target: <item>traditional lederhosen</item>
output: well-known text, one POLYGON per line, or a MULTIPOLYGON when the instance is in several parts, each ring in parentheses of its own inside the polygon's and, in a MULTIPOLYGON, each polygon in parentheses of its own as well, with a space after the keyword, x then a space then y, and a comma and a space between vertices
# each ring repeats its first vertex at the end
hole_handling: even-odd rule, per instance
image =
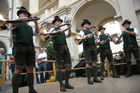
POLYGON ((14 36, 15 34, 14 41, 14 46, 13 50, 14 48, 14 52, 15 62, 16 68, 25 68, 26 66, 29 67, 34 67, 35 65, 35 52, 33 42, 33 32, 32 27, 28 25, 25 23, 20 23, 18 27, 16 27, 13 31, 14 36))
MULTIPOLYGON (((67 66, 71 66, 71 62, 69 50, 67 46, 66 37, 65 33, 61 33, 59 34, 55 37, 53 37, 54 49, 55 56, 56 62, 56 67, 60 67, 64 66, 62 65, 64 61, 64 65, 67 66)), ((55 29, 55 31, 60 30, 60 28, 56 28, 58 29, 55 29)))
POLYGON ((113 58, 111 48, 110 50, 110 45, 109 41, 110 43, 109 36, 107 35, 103 34, 99 36, 101 42, 103 40, 108 40, 102 45, 100 45, 100 55, 101 61, 104 65, 105 58, 107 57, 109 62, 113 62, 113 58))
MULTIPOLYGON (((97 75, 97 65, 93 65, 93 63, 96 64, 97 60, 97 52, 95 51, 97 51, 95 43, 95 39, 93 38, 95 38, 93 35, 93 37, 86 39, 83 43, 83 50, 84 48, 83 52, 84 50, 85 59, 87 64, 90 63, 91 63, 92 66, 90 67, 86 67, 86 72, 88 83, 89 84, 93 84, 93 82, 100 82, 102 81, 98 80, 97 75), (91 73, 93 73, 93 77, 94 77, 92 82, 91 77, 91 73)), ((93 34, 92 33, 89 29, 86 29, 82 30, 84 34, 84 36, 89 34, 93 34)))
MULTIPOLYGON (((95 43, 94 36, 93 37, 88 39, 83 42, 83 46, 84 52, 86 63, 98 62, 97 61, 97 52, 95 51, 97 51, 95 43)), ((93 33, 87 29, 85 29, 81 31, 85 32, 84 33, 84 35, 91 34, 93 33)))
POLYGON ((99 36, 100 40, 100 41, 104 41, 104 44, 100 44, 100 54, 101 64, 102 62, 101 67, 101 79, 104 80, 104 74, 103 76, 104 68, 105 58, 107 57, 108 60, 110 64, 110 68, 113 73, 113 77, 115 78, 119 78, 119 75, 117 75, 114 65, 113 61, 113 57, 112 52, 110 48, 110 42, 109 44, 110 40, 110 37, 109 36, 105 34, 102 34, 99 36))
MULTIPOLYGON (((131 54, 133 53, 134 58, 136 59, 139 71, 140 73, 140 64, 139 59, 140 61, 139 54, 139 50, 136 38, 137 37, 129 34, 129 33, 125 33, 123 34, 124 48, 124 52, 126 57, 127 65, 127 70, 128 74, 132 74, 131 67, 131 54)), ((131 32, 134 32, 134 28, 127 28, 129 29, 125 29, 131 32)))

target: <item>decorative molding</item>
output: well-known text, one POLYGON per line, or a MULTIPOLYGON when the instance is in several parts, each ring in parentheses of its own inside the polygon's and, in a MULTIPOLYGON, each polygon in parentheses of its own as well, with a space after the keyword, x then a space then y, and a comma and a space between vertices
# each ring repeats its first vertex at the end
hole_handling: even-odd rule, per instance
POLYGON ((31 14, 34 15, 39 16, 44 13, 45 10, 51 5, 55 2, 57 1, 55 0, 51 0, 51 2, 50 2, 44 6, 40 9, 39 10, 37 13, 31 14))
POLYGON ((60 16, 66 14, 66 15, 70 14, 70 12, 72 8, 70 7, 65 6, 59 9, 58 10, 55 14, 55 15, 59 15, 60 16))

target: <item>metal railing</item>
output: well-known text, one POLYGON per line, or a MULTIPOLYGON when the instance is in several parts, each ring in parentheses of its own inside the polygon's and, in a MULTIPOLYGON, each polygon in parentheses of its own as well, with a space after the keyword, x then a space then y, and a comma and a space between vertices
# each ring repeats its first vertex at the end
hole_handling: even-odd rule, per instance
MULTIPOLYGON (((0 89, 1 87, 1 86, 5 86, 6 84, 6 79, 5 81, 6 76, 12 76, 12 74, 8 74, 4 73, 6 72, 6 64, 7 62, 12 63, 14 63, 14 60, 0 60, 0 61, 2 64, 2 69, 0 77, 0 89)), ((35 67, 33 70, 34 76, 34 80, 36 80, 36 73, 52 72, 53 72, 53 73, 56 78, 56 67, 55 69, 56 63, 55 65, 56 61, 54 60, 48 60, 44 61, 40 60, 36 60, 36 62, 40 63, 41 62, 52 62, 53 64, 53 70, 45 71, 36 72, 35 67)), ((106 60, 106 67, 108 74, 110 72, 109 67, 109 63, 107 59, 106 60)), ((86 58, 81 58, 79 59, 73 59, 70 61, 75 62, 80 61, 85 59, 86 58)), ((72 70, 84 69, 87 67, 81 67, 79 68, 73 68, 72 70)), ((123 65, 127 63, 116 63, 118 64, 113 64, 116 65, 123 65)), ((119 52, 115 53, 112 54, 118 54, 119 52)), ((23 73, 21 74, 25 74, 27 73, 23 73)))
MULTIPOLYGON (((6 72, 6 63, 9 62, 10 63, 14 63, 14 60, 0 60, 0 61, 2 64, 2 68, 0 78, 0 89, 1 87, 1 86, 5 86, 6 84, 6 79, 5 81, 6 76, 12 76, 12 74, 8 74, 4 73, 6 72)), ((53 72, 53 73, 56 78, 56 70, 55 65, 56 67, 55 62, 57 61, 53 60, 48 60, 44 61, 40 60, 36 60, 36 62, 40 63, 41 62, 49 62, 53 63, 53 70, 45 71, 36 72, 35 67, 33 70, 34 76, 34 80, 36 80, 36 73, 40 73, 49 72, 53 72)), ((77 61, 83 60, 85 58, 81 58, 79 59, 73 59, 71 60, 72 62, 77 61)), ((83 68, 72 68, 75 69, 85 69, 85 67, 83 68)), ((25 74, 27 73, 22 73, 22 75, 25 74)))

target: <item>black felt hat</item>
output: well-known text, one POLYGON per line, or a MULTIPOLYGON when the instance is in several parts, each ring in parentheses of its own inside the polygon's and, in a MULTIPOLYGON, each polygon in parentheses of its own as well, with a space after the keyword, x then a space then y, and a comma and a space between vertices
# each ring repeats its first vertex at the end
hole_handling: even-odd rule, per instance
POLYGON ((21 6, 17 12, 18 17, 20 13, 24 13, 23 12, 28 14, 28 17, 32 16, 31 15, 26 8, 22 6, 22 8, 21 6))
POLYGON ((107 29, 102 26, 99 26, 98 32, 99 31, 103 29, 105 29, 103 30, 107 29))
POLYGON ((123 20, 125 21, 121 24, 124 26, 124 24, 131 24, 131 21, 127 20, 123 20))
POLYGON ((63 20, 58 16, 55 16, 53 22, 52 20, 53 25, 57 20, 60 20, 62 24, 63 20))
POLYGON ((91 22, 90 22, 86 19, 84 19, 82 25, 81 23, 82 28, 84 24, 88 23, 90 26, 91 22))

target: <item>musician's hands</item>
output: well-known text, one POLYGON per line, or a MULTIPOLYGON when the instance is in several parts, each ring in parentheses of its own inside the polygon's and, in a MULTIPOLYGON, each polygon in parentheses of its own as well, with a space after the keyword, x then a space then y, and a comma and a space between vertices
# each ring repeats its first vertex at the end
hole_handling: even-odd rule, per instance
POLYGON ((117 45, 121 43, 123 41, 113 41, 113 43, 117 45))
POLYGON ((63 30, 58 31, 61 33, 62 33, 65 31, 63 30))
POLYGON ((103 45, 105 43, 103 39, 101 42, 100 40, 100 44, 103 45))
POLYGON ((109 33, 106 33, 106 35, 110 36, 109 33))
POLYGON ((35 25, 37 22, 38 24, 37 20, 34 20, 35 25))
POLYGON ((87 38, 89 38, 93 37, 93 34, 89 34, 88 33, 87 38))
POLYGON ((70 21, 66 21, 66 24, 70 24, 72 22, 70 21))
POLYGON ((128 33, 130 32, 127 30, 122 31, 128 33))
POLYGON ((21 20, 23 22, 28 22, 28 17, 22 17, 21 20))
POLYGON ((70 27, 71 29, 71 25, 68 24, 67 27, 69 28, 70 27))

